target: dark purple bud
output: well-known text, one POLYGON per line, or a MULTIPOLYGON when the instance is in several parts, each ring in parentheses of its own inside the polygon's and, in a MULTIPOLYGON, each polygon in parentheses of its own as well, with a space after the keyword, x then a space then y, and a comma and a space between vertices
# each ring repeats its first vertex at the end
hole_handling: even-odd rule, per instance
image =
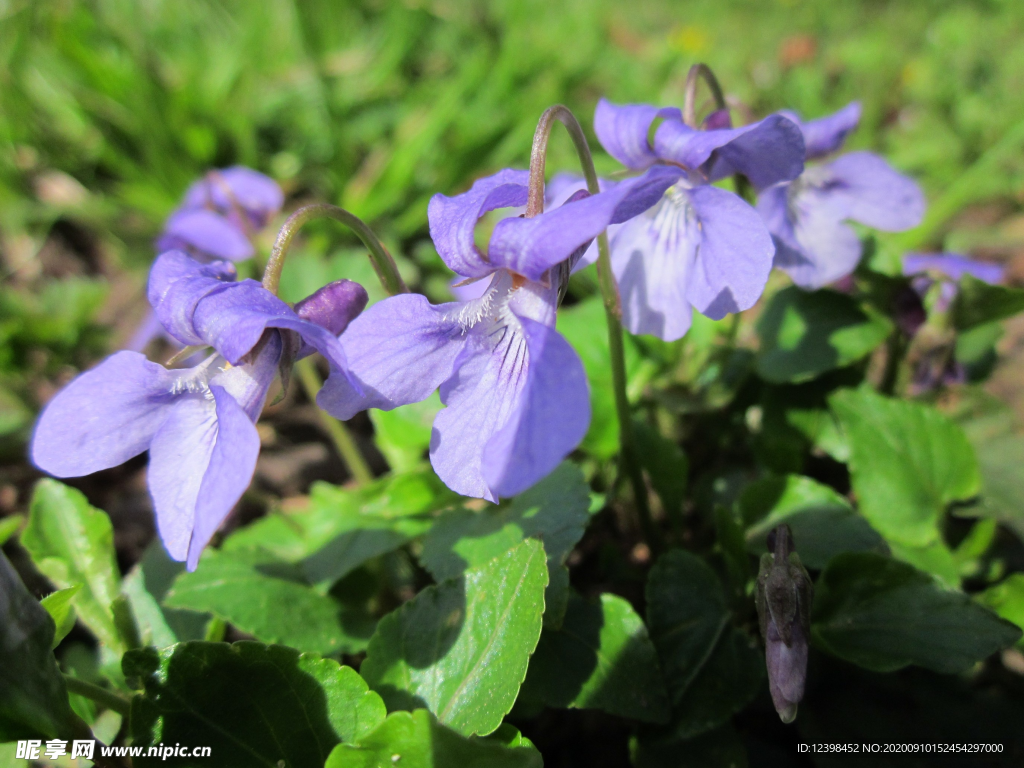
POLYGON ((706 130, 728 129, 732 127, 731 117, 728 109, 724 108, 715 111, 706 116, 702 122, 701 129, 706 130))
POLYGON ((766 648, 766 664, 768 672, 769 686, 774 706, 783 722, 790 723, 795 719, 798 704, 803 697, 806 678, 806 670, 808 658, 808 644, 799 621, 794 622, 790 629, 791 636, 788 646, 783 639, 773 619, 769 617, 767 625, 766 648))
POLYGON ((913 337, 925 322, 927 318, 927 313, 922 301, 921 295, 912 284, 905 286, 897 291, 893 298, 893 316, 897 325, 906 336, 913 337))
POLYGON ((299 317, 322 327, 329 331, 332 335, 338 336, 346 329, 350 322, 362 312, 368 301, 368 296, 364 288, 358 283, 343 279, 326 285, 296 304, 294 308, 299 317))
POLYGON ((756 603, 760 627, 764 641, 770 692, 776 709, 783 722, 790 723, 795 719, 798 705, 804 694, 808 653, 809 618, 813 587, 809 577, 793 549, 789 526, 781 525, 772 530, 768 537, 768 546, 772 553, 762 556, 757 580, 756 603))

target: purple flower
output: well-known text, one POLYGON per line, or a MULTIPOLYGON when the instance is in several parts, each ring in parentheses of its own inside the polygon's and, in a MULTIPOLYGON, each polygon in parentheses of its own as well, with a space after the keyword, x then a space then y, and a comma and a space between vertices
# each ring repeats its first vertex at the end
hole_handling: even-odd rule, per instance
MULTIPOLYGON (((844 222, 853 221, 884 231, 902 231, 920 224, 925 207, 923 194, 915 182, 891 168, 881 157, 868 152, 852 152, 826 163, 809 166, 795 181, 779 183, 766 188, 760 184, 757 206, 776 242, 775 265, 787 273, 803 289, 817 289, 851 273, 861 258, 861 243, 855 231, 844 222)), ((860 119, 860 105, 855 102, 831 116, 804 123, 793 113, 783 113, 799 125, 806 143, 808 161, 837 150, 860 119)))
POLYGON ((169 370, 133 351, 118 352, 93 369, 78 376, 46 406, 36 426, 31 449, 34 464, 56 477, 82 476, 123 463, 146 450, 150 453, 148 483, 162 540, 171 556, 195 569, 199 555, 248 486, 254 472, 260 444, 254 424, 264 407, 269 387, 278 371, 286 371, 295 357, 318 350, 329 360, 333 379, 347 377, 344 353, 335 335, 366 305, 366 292, 347 280, 324 287, 293 310, 252 280, 234 282, 234 268, 225 261, 202 265, 179 251, 159 256, 150 275, 149 298, 164 329, 181 343, 209 345, 216 351, 193 368, 169 370))
POLYGON ((911 284, 922 299, 937 280, 940 284, 939 290, 934 307, 935 311, 944 312, 948 309, 957 293, 957 281, 966 274, 991 284, 1001 283, 1005 275, 1005 267, 997 264, 976 261, 966 256, 957 254, 925 253, 907 253, 903 259, 903 274, 912 278, 911 284))
POLYGON ((211 171, 202 179, 193 183, 187 191, 182 204, 168 219, 163 232, 156 244, 158 251, 183 250, 201 260, 221 259, 231 261, 240 261, 251 257, 255 253, 249 237, 264 227, 283 204, 283 192, 271 178, 245 167, 235 166, 227 169, 211 171))
MULTIPOLYGON (((741 128, 716 127, 700 130, 684 125, 680 110, 642 105, 617 106, 601 99, 595 114, 595 132, 607 152, 634 171, 656 166, 673 175, 674 183, 655 206, 619 227, 611 238, 612 264, 622 296, 624 322, 631 332, 652 334, 666 340, 679 339, 690 327, 693 307, 714 319, 751 307, 761 295, 771 269, 774 246, 765 225, 753 208, 733 193, 711 186, 713 182, 740 172, 759 188, 797 177, 803 169, 804 144, 799 128, 785 117, 775 115, 741 128), (648 137, 655 121, 661 119, 650 141, 648 137)), ((727 125, 719 116, 709 126, 727 125)))
POLYGON ((583 192, 571 195, 565 204, 532 218, 505 218, 496 224, 485 255, 474 244, 475 223, 489 211, 526 204, 528 175, 525 171, 505 170, 476 182, 469 191, 454 197, 435 195, 427 209, 431 235, 441 258, 462 278, 487 278, 487 289, 476 299, 431 306, 423 296, 407 294, 388 298, 370 308, 352 323, 342 340, 351 371, 365 394, 355 392, 340 378, 326 385, 318 402, 327 410, 343 420, 370 406, 384 410, 423 400, 439 387, 444 408, 436 418, 429 452, 433 468, 447 485, 461 494, 495 500, 521 492, 548 474, 583 438, 590 420, 588 384, 580 358, 554 327, 559 290, 574 260, 608 224, 625 220, 657 199, 671 180, 653 173, 616 185, 612 190, 591 196, 583 192))

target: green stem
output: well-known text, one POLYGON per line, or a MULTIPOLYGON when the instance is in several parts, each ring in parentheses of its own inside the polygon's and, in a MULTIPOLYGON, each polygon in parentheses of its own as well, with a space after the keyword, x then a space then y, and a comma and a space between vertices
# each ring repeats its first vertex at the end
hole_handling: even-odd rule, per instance
MULTIPOLYGON (((340 457, 358 484, 363 486, 374 479, 373 473, 344 424, 321 409, 316 409, 323 426, 336 448, 340 457)), ((322 387, 323 383, 310 357, 298 361, 295 365, 300 381, 308 397, 315 402, 315 397, 322 387)))
POLYGON ((685 124, 691 127, 697 128, 696 109, 696 92, 701 78, 705 81, 712 93, 717 109, 725 109, 727 106, 721 86, 710 68, 704 62, 692 65, 687 74, 684 90, 683 120, 685 124))
MULTIPOLYGON (((602 232, 597 239, 599 255, 597 263, 598 275, 607 321, 615 403, 620 430, 620 443, 622 463, 632 485, 641 529, 651 548, 659 547, 661 539, 650 512, 647 490, 637 452, 628 397, 620 296, 611 266, 610 251, 606 232, 602 232)), ((531 153, 527 217, 536 216, 544 210, 544 177, 547 143, 555 121, 561 122, 567 130, 575 146, 590 194, 598 194, 600 190, 596 171, 585 134, 579 122, 568 108, 562 105, 555 105, 545 111, 538 122, 531 153)))
POLYGON ((385 290, 391 295, 409 291, 404 283, 390 254, 370 228, 360 219, 344 209, 326 203, 317 203, 302 207, 293 213, 284 223, 275 242, 263 276, 262 286, 276 295, 278 291, 281 273, 290 244, 295 235, 304 224, 312 219, 324 217, 331 218, 346 224, 360 239, 370 252, 371 262, 385 290))
POLYGON ((131 702, 114 692, 72 676, 63 674, 68 691, 92 700, 104 707, 118 713, 125 718, 130 714, 131 702))

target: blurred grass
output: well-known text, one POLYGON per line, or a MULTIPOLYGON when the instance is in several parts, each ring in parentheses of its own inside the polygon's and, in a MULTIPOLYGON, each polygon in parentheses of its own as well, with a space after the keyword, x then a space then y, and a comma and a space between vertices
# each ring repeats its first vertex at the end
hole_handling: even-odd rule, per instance
MULTIPOLYGON (((78 335, 94 339, 84 297, 70 301, 62 313, 78 330, 58 328, 55 342, 37 337, 38 314, 54 306, 52 280, 60 280, 70 296, 82 296, 82 273, 114 283, 125 271, 134 277, 118 290, 138 290, 153 253, 151 240, 189 182, 211 167, 243 162, 276 177, 293 196, 337 202, 370 221, 395 249, 428 268, 432 264, 426 239, 426 203, 433 192, 457 192, 478 176, 508 165, 526 165, 535 119, 553 102, 570 105, 588 128, 597 98, 680 104, 685 69, 700 59, 712 65, 729 94, 756 116, 787 106, 814 117, 858 98, 864 102, 865 118, 850 146, 877 148, 918 178, 935 199, 1024 116, 1024 4, 1010 0, 883 2, 668 0, 564 0, 337 2, 330 0, 0 0, 0 244, 5 297, 0 303, 0 382, 35 407, 31 376, 51 376, 62 366, 80 367, 87 362, 73 352, 78 335), (53 256, 54 240, 84 260, 84 267, 53 256), (43 359, 29 359, 28 347, 40 349, 43 359)), ((1017 151, 972 183, 964 202, 995 199, 1015 213, 1024 201, 1024 152, 1017 151)), ((559 134, 553 141, 549 169, 575 168, 570 142, 559 134)), ((313 228, 326 250, 348 240, 333 227, 313 228)), ((945 231, 939 226, 930 245, 941 246, 945 231)), ((599 170, 616 166, 599 151, 599 170)))

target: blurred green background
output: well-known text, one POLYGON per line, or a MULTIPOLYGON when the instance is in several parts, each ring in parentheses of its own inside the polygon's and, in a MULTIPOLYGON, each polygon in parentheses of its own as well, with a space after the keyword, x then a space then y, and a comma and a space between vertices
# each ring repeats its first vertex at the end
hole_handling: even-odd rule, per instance
MULTIPOLYGON (((549 104, 563 101, 589 126, 597 98, 679 105, 686 68, 701 59, 712 66, 741 115, 757 116, 785 107, 816 117, 859 97, 865 106, 864 121, 849 146, 884 151, 896 166, 918 177, 939 212, 914 245, 957 249, 1011 263, 1024 249, 1024 141, 1024 3, 1007 0, 883 2, 667 0, 568 0, 344 2, 325 0, 0 0, 0 446, 7 459, 19 457, 34 413, 59 384, 127 338, 145 309, 142 289, 155 235, 189 183, 209 168, 242 162, 275 176, 289 195, 288 209, 309 198, 337 202, 370 221, 392 248, 413 281, 436 295, 444 278, 426 233, 426 202, 436 192, 453 193, 502 166, 526 164, 536 119, 549 104)), ((347 234, 331 225, 313 228, 304 269, 292 267, 292 290, 336 274, 369 280, 365 259, 346 256, 347 234)), ((560 133, 553 140, 549 169, 575 169, 571 145, 560 133)), ((599 170, 616 166, 597 149, 599 170)))

